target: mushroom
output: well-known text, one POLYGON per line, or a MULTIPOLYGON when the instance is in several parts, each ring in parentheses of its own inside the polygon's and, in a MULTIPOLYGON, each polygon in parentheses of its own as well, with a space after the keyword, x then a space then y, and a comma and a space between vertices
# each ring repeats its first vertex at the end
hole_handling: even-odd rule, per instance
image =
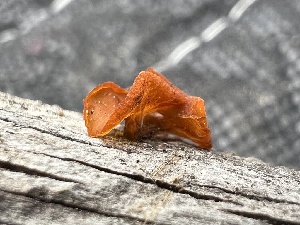
POLYGON ((161 74, 149 67, 147 70, 139 73, 130 89, 126 90, 112 82, 106 82, 97 86, 88 94, 84 100, 84 108, 83 112, 86 126, 88 131, 88 135, 92 137, 100 137, 107 134, 120 123, 125 120, 124 136, 131 140, 138 140, 144 138, 150 137, 159 133, 166 133, 189 139, 201 148, 208 149, 212 147, 210 132, 207 121, 204 100, 199 97, 189 96, 175 86, 161 74))

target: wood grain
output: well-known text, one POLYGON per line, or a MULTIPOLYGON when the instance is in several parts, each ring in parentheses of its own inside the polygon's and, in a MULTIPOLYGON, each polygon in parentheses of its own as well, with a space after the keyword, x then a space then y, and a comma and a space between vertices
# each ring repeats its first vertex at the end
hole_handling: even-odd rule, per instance
POLYGON ((9 224, 300 224, 300 172, 283 167, 273 167, 254 158, 243 158, 227 153, 221 153, 217 151, 207 152, 180 142, 166 142, 159 140, 146 140, 142 142, 131 142, 123 138, 119 129, 102 139, 88 138, 81 113, 64 110, 57 106, 50 106, 37 101, 23 99, 0 92, 0 223, 9 224))

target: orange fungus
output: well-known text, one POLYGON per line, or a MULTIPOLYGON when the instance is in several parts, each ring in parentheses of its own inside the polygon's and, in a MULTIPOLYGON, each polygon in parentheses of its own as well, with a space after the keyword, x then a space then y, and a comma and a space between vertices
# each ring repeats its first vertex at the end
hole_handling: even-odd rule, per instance
POLYGON ((97 86, 88 94, 84 100, 84 111, 83 111, 85 123, 90 137, 99 137, 107 134, 120 123, 125 120, 124 136, 131 140, 136 140, 162 133, 172 134, 189 139, 195 143, 201 148, 210 149, 212 146, 210 132, 207 121, 204 100, 199 97, 189 96, 176 87, 161 74, 150 68, 145 71, 140 72, 129 90, 124 89, 112 82, 106 82, 97 86))

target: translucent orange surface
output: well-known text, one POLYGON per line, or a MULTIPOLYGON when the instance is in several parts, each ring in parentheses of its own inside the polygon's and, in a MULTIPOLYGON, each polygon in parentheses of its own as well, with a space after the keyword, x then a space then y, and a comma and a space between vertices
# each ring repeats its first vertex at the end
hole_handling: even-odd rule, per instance
POLYGON ((150 137, 159 133, 165 133, 174 134, 189 139, 194 142, 201 148, 210 149, 212 146, 210 132, 207 121, 204 103, 204 100, 198 97, 189 96, 176 87, 161 74, 150 68, 139 73, 130 89, 126 90, 112 82, 106 82, 96 87, 88 94, 84 100, 84 117, 89 136, 94 137, 98 137, 103 136, 108 133, 121 122, 125 120, 124 136, 132 140, 150 137))

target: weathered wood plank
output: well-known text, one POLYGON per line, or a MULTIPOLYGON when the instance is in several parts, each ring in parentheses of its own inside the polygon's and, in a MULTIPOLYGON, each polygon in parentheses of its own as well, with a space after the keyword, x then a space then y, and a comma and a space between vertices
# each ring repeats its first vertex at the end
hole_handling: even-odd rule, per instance
POLYGON ((22 99, 0 92, 0 223, 17 224, 117 224, 184 224, 300 224, 300 172, 282 167, 273 167, 253 158, 243 158, 228 154, 203 151, 179 142, 164 142, 157 140, 147 140, 143 142, 130 142, 120 136, 120 131, 102 139, 88 138, 81 114, 64 110, 56 106, 50 106, 37 101, 22 99))

